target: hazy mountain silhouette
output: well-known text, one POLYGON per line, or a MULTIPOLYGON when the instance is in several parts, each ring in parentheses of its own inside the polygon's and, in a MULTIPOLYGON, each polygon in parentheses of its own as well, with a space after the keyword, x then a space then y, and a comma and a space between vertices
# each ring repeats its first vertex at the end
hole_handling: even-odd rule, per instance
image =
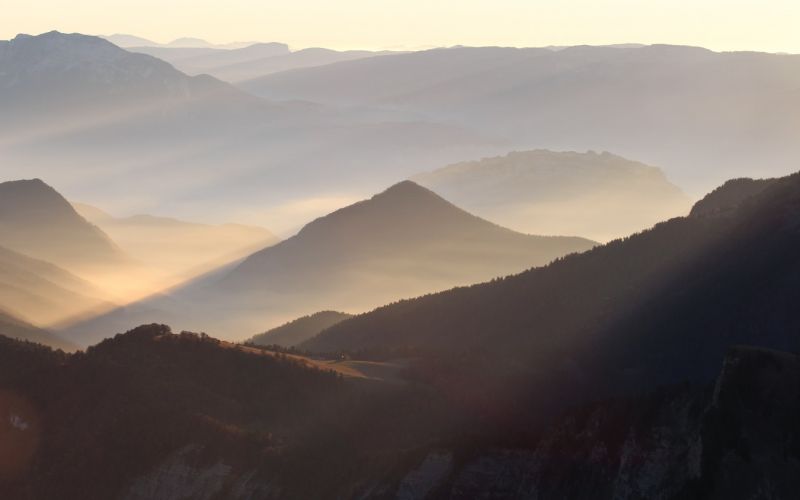
POLYGON ((182 37, 167 43, 160 43, 138 36, 127 34, 116 34, 100 37, 122 48, 155 47, 187 49, 200 50, 234 50, 259 44, 256 42, 236 42, 217 44, 198 38, 190 37, 182 37))
POLYGON ((122 331, 148 319, 233 338, 316 311, 327 309, 362 311, 398 299, 490 279, 547 263, 569 253, 587 250, 596 243, 579 237, 531 236, 508 230, 467 213, 428 190, 410 181, 404 181, 369 199, 346 207, 307 224, 297 235, 251 255, 232 269, 173 290, 166 295, 131 305, 87 322, 71 326, 68 333, 81 342, 91 343, 114 331, 122 331))
POLYGON ((4 248, 0 247, 0 310, 11 312, 17 317, 30 323, 45 327, 81 315, 96 314, 100 308, 110 306, 103 300, 106 294, 89 283, 50 263, 28 257, 4 248))
POLYGON ((128 46, 127 51, 147 54, 163 60, 171 64, 181 71, 190 75, 208 74, 227 82, 240 82, 287 70, 323 65, 337 62, 391 54, 391 51, 373 51, 359 50, 339 51, 322 48, 308 48, 290 52, 288 44, 274 43, 259 43, 236 49, 208 48, 182 48, 163 46, 128 46))
POLYGON ((20 35, 10 41, 0 42, 0 102, 5 118, 0 125, 0 149, 9 177, 37 176, 58 185, 70 198, 84 200, 113 211, 148 213, 156 209, 182 217, 241 220, 240 213, 275 213, 274 221, 284 221, 283 231, 331 210, 333 205, 298 215, 292 207, 313 207, 333 196, 354 199, 417 171, 504 149, 500 140, 466 129, 410 117, 337 109, 306 102, 267 102, 207 75, 190 77, 158 58, 126 51, 101 38, 53 32, 37 36, 20 35))
POLYGON ((125 261, 125 256, 102 231, 82 218, 59 193, 39 179, 0 182, 0 245, 26 255, 51 262, 67 268, 80 270, 94 267, 119 265, 125 261))
POLYGON ((605 152, 601 153, 552 152, 544 150, 511 153, 505 156, 459 163, 413 177, 415 181, 429 188, 471 212, 515 230, 536 234, 552 234, 557 232, 580 235, 599 240, 607 240, 628 235, 674 216, 685 215, 690 207, 690 201, 679 189, 668 181, 659 169, 605 152))
POLYGON ((225 277, 220 285, 227 290, 256 290, 268 284, 282 291, 325 288, 335 289, 351 281, 357 282, 364 280, 374 283, 376 293, 381 287, 397 290, 399 285, 414 288, 429 288, 432 283, 438 283, 438 287, 472 282, 510 273, 517 269, 541 265, 565 254, 589 249, 594 243, 583 238, 532 236, 520 234, 493 224, 467 213, 434 193, 410 181, 404 181, 367 200, 339 210, 306 225, 296 236, 252 255, 225 277))
POLYGON ((799 124, 800 108, 800 56, 745 52, 716 52, 694 47, 656 45, 640 47, 572 47, 561 50, 501 48, 497 47, 437 49, 394 56, 371 58, 270 75, 244 84, 245 89, 270 99, 301 99, 330 104, 372 107, 422 115, 505 137, 517 149, 546 148, 561 150, 607 150, 663 167, 670 178, 694 192, 705 191, 731 177, 759 173, 782 175, 794 170, 800 158, 799 124))
POLYGON ((276 243, 279 238, 264 228, 230 223, 215 225, 188 222, 172 218, 147 215, 138 215, 126 217, 115 217, 93 206, 79 203, 72 203, 76 211, 105 232, 130 256, 167 275, 184 280, 246 256, 257 250, 276 243))
POLYGON ((141 46, 156 46, 161 45, 156 42, 142 37, 128 34, 112 34, 114 35, 102 36, 100 37, 122 48, 141 46))
POLYGON ((274 345, 279 345, 285 347, 292 347, 319 334, 325 329, 353 316, 349 314, 335 311, 320 311, 320 312, 299 318, 280 326, 254 336, 249 341, 250 343, 267 346, 274 345))
POLYGON ((537 406, 541 414, 574 401, 685 380, 708 381, 727 348, 738 343, 796 351, 800 348, 799 326, 794 297, 800 278, 797 255, 800 248, 800 173, 771 182, 760 194, 740 197, 740 204, 721 217, 692 216, 672 219, 652 229, 512 277, 393 304, 339 323, 299 347, 319 351, 352 351, 371 358, 415 353, 437 360, 423 372, 439 383, 447 382, 455 397, 473 398, 488 407, 506 408, 516 417, 537 406), (506 390, 516 380, 527 380, 526 395, 506 390))

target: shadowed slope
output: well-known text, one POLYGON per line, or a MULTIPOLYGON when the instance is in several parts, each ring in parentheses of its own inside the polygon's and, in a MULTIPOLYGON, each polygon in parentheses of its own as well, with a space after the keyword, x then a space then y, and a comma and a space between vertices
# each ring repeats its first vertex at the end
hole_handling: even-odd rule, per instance
POLYGON ((297 235, 253 254, 220 278, 214 277, 170 291, 167 295, 140 302, 84 323, 71 326, 69 331, 83 342, 91 343, 112 331, 120 331, 148 320, 156 320, 195 330, 202 330, 227 339, 244 338, 266 326, 277 325, 303 315, 326 309, 363 311, 397 299, 487 280, 543 264, 566 254, 590 249, 595 243, 579 237, 539 236, 524 235, 495 225, 461 210, 432 192, 406 180, 369 199, 349 206, 307 224, 297 235))
POLYGON ((561 260, 547 266, 494 282, 400 302, 339 323, 299 347, 320 351, 352 351, 372 358, 408 353, 423 353, 440 361, 421 370, 463 397, 485 407, 507 408, 509 414, 520 416, 525 405, 539 406, 541 411, 561 408, 568 402, 660 383, 709 379, 729 344, 747 343, 793 351, 800 350, 800 319, 796 313, 795 291, 800 285, 800 217, 800 173, 776 181, 757 196, 747 197, 724 217, 683 217, 659 224, 650 230, 561 260), (520 377, 528 381, 526 396, 503 389, 520 377))
POLYGON ((290 322, 255 336, 248 341, 254 344, 267 346, 272 345, 279 345, 285 347, 290 347, 296 345, 317 335, 324 330, 335 324, 352 317, 352 315, 335 311, 323 311, 299 318, 290 322))

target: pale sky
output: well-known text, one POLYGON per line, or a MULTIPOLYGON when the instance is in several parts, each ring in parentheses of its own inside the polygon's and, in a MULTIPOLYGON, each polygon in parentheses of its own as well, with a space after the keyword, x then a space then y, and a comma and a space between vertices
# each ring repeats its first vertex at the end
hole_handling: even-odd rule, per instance
POLYGON ((753 50, 800 53, 800 0, 389 0, 150 0, 0 0, 0 39, 8 39, 19 33, 36 34, 53 30, 94 34, 127 33, 162 42, 185 36, 204 38, 215 43, 242 41, 278 41, 288 43, 295 48, 322 46, 340 49, 357 48, 419 48, 432 46, 473 45, 531 46, 622 43, 664 43, 702 46, 716 50, 753 50))

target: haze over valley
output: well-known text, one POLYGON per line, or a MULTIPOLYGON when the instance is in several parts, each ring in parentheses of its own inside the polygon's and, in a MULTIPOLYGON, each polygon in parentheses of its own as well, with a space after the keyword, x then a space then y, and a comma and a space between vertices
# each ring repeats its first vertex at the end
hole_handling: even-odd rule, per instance
POLYGON ((780 499, 800 496, 800 170, 800 45, 792 45, 800 12, 781 1, 765 27, 766 6, 654 3, 646 9, 614 0, 522 3, 510 2, 367 4, 346 0, 335 5, 197 2, 189 9, 129 0, 63 6, 44 0, 41 6, 9 5, 0 24, 0 107, 0 498, 12 500, 555 499, 780 499))

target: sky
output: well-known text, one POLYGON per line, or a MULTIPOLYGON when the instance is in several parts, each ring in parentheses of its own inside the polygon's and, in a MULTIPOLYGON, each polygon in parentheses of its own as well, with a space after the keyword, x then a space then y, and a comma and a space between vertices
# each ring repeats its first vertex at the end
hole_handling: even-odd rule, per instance
POLYGON ((294 48, 322 46, 338 49, 416 49, 436 46, 469 45, 533 46, 628 43, 664 43, 702 46, 715 50, 748 50, 800 53, 800 0, 325 0, 18 0, 0 0, 0 39, 10 39, 18 33, 36 34, 53 30, 102 35, 118 33, 135 34, 161 43, 185 36, 204 38, 214 43, 250 41, 278 41, 288 43, 294 48))

